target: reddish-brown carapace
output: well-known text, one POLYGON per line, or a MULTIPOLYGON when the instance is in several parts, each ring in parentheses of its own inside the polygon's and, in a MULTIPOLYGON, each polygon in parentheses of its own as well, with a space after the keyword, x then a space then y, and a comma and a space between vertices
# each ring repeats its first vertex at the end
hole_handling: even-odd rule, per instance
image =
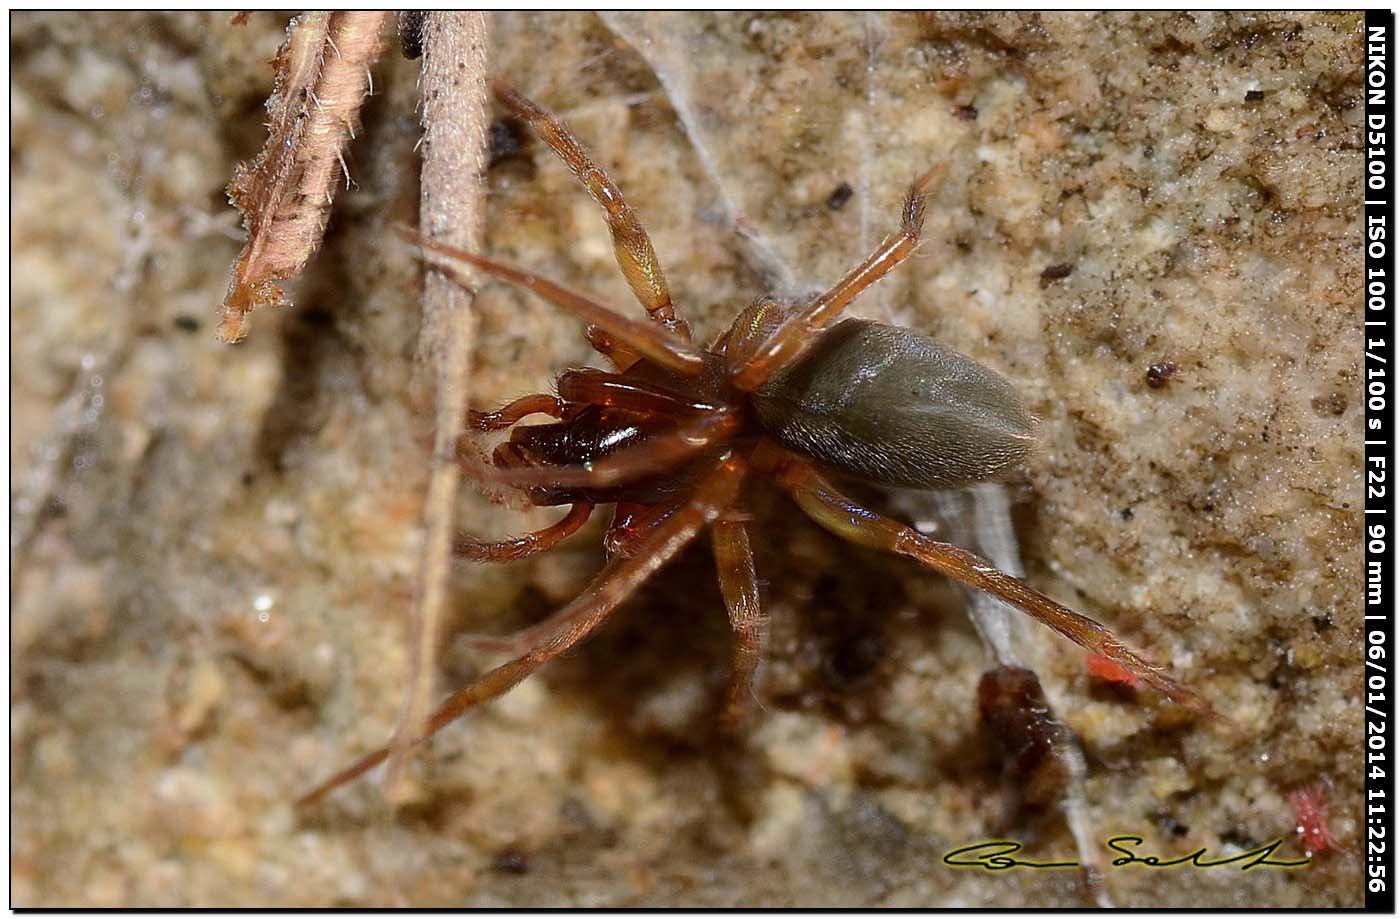
MULTIPOLYGON (((651 241, 619 190, 559 119, 509 88, 496 85, 497 97, 559 156, 604 211, 619 266, 647 316, 635 320, 540 276, 406 232, 435 268, 459 276, 473 269, 527 289, 588 323, 586 338, 615 370, 572 369, 559 376, 556 393, 524 396, 495 411, 471 413, 468 424, 479 432, 510 431, 492 455, 494 480, 521 490, 537 506, 570 506, 561 521, 536 533, 496 542, 459 539, 457 554, 482 561, 518 559, 549 549, 579 529, 600 506, 612 505, 605 567, 575 600, 539 624, 489 645, 513 658, 447 696, 412 741, 419 744, 465 712, 502 694, 593 632, 646 580, 707 528, 736 642, 724 718, 739 718, 763 651, 766 622, 741 502, 744 488, 752 477, 771 478, 818 524, 855 543, 908 557, 952 579, 994 595, 1191 709, 1209 711, 1201 699, 1116 639, 1106 627, 1059 604, 974 554, 862 507, 832 484, 835 475, 893 487, 954 488, 1002 477, 1023 465, 1033 446, 1034 420, 1008 382, 991 370, 911 330, 839 316, 860 294, 910 257, 920 242, 927 203, 947 168, 942 162, 914 180, 904 201, 899 229, 823 293, 800 301, 765 295, 742 311, 729 329, 708 347, 698 346, 674 305, 651 241), (549 423, 522 424, 533 415, 550 416, 549 423)), ((386 760, 385 746, 328 779, 299 800, 306 805, 386 760)))

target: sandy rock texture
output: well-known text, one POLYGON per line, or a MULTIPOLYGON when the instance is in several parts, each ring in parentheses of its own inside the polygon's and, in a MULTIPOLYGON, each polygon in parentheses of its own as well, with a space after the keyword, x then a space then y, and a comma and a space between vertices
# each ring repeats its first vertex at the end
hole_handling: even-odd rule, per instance
MULTIPOLYGON (((12 21, 12 892, 16 906, 576 905, 1071 906, 1086 902, 1074 872, 951 870, 942 854, 991 835, 1024 840, 1029 858, 1073 857, 1074 844, 1058 811, 1013 812, 974 698, 987 658, 954 590, 909 564, 845 546, 764 486, 753 489, 754 539, 773 629, 759 706, 739 739, 714 727, 730 646, 708 550, 698 546, 664 571, 591 643, 438 738, 409 770, 409 802, 391 810, 371 779, 300 815, 288 803, 313 780, 388 736, 402 700, 431 418, 414 387, 420 271, 388 228, 417 221, 417 61, 385 55, 322 250, 282 312, 257 314, 245 344, 220 346, 212 331, 242 231, 222 192, 236 162, 255 154, 285 15, 13 14, 12 21)), ((1240 852, 1282 836, 1280 856, 1299 857, 1293 792, 1323 788, 1336 845, 1302 869, 1108 870, 1108 894, 1128 906, 1359 906, 1361 895, 1359 212, 1361 94, 1359 15, 539 15, 495 16, 493 70, 570 122, 649 227, 678 303, 708 340, 769 283, 809 290, 830 282, 895 227, 903 187, 935 160, 951 162, 919 255, 854 310, 932 334, 1008 376, 1040 416, 1044 447, 1010 490, 1028 580, 1163 660, 1237 722, 1233 732, 1202 724, 1148 693, 1118 692, 1090 679, 1082 652, 1033 626, 1019 647, 1086 751, 1086 807, 1100 837, 1134 832, 1153 853, 1240 852)), ((489 251, 634 310, 595 207, 542 145, 499 120, 487 182, 489 251)), ((491 662, 452 636, 518 629, 574 595, 601 563, 600 520, 551 555, 501 567, 456 569, 440 682, 458 685, 491 662)), ((547 386, 554 372, 592 360, 576 321, 494 282, 481 289, 473 401, 491 405, 547 386)), ((457 508, 464 530, 505 535, 549 523, 558 510, 516 511, 467 494, 457 508)), ((861 491, 887 510, 909 503, 861 491)))

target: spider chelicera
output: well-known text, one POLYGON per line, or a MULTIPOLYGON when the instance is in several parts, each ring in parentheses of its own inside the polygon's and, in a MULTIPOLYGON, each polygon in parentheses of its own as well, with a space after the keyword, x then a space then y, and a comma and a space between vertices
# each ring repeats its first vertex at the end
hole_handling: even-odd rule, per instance
MULTIPOLYGON (((928 199, 947 168, 939 163, 913 182, 904 201, 900 229, 825 292, 800 302, 766 295, 741 312, 730 328, 706 349, 693 344, 689 326, 677 313, 651 242, 619 190, 559 119, 508 87, 496 85, 497 97, 559 156, 604 210, 620 269, 651 321, 634 320, 544 278, 404 231, 440 271, 474 269, 523 287, 589 323, 586 338, 616 370, 570 369, 557 380, 557 394, 526 395, 493 412, 471 412, 468 423, 480 432, 511 430, 491 456, 494 480, 521 489, 536 506, 571 506, 562 520, 536 533, 496 542, 458 539, 457 554, 482 561, 518 559, 550 549, 580 528, 599 505, 614 505, 605 541, 609 563, 579 596, 546 620, 511 637, 480 643, 514 657, 445 698, 412 743, 421 743, 465 712, 502 694, 592 633, 648 578, 709 527, 721 588, 736 642, 724 719, 738 721, 763 651, 766 622, 744 519, 737 509, 745 481, 755 474, 772 478, 816 523, 855 543, 907 556, 959 582, 990 593, 1089 650, 1118 664, 1184 707, 1209 713, 1207 703, 1116 639, 1107 628, 1045 596, 969 551, 935 540, 846 498, 830 480, 831 472, 881 485, 929 489, 956 488, 1005 476, 1029 458, 1035 421, 1006 379, 974 361, 908 329, 839 316, 859 295, 907 259, 919 244, 928 199), (552 424, 520 424, 537 413, 558 419, 552 424)), ((307 805, 386 760, 391 747, 385 745, 325 781, 298 800, 307 805)))

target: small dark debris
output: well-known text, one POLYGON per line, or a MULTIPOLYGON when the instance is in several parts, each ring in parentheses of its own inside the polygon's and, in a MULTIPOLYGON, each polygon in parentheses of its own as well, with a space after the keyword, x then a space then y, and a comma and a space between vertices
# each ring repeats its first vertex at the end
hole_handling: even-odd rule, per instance
POLYGON ((421 57, 423 52, 423 29, 426 18, 426 11, 403 11, 398 14, 397 28, 401 47, 404 57, 410 60, 415 60, 421 57))
POLYGON ((1175 36, 1167 36, 1162 43, 1149 49, 1152 54, 1159 56, 1180 56, 1190 54, 1196 51, 1194 46, 1186 43, 1175 36))
POLYGON ((335 316, 329 309, 317 306, 308 308, 297 314, 297 318, 303 323, 309 326, 325 328, 335 325, 335 316))
POLYGON ((1252 849, 1259 844, 1241 828, 1232 827, 1219 834, 1222 843, 1244 850, 1252 849))
POLYGON ((1260 90, 1248 90, 1245 94, 1245 101, 1248 103, 1252 103, 1262 101, 1265 95, 1264 91, 1260 90))
POLYGON ((1074 272, 1074 266, 1069 263, 1059 263, 1047 267, 1041 272, 1040 279, 1040 285, 1042 289, 1046 288, 1052 283, 1067 277, 1074 272))
POLYGON ((1044 805, 1054 789, 1062 789, 1068 778, 1063 761, 1056 751, 1067 739, 1068 731, 1055 716, 1034 673, 1024 668, 1009 666, 999 666, 985 672, 979 682, 977 697, 983 732, 996 745, 1003 776, 1017 788, 1022 807, 1044 805))
POLYGON ((1319 416, 1341 416, 1346 412, 1348 405, 1346 394, 1340 391, 1332 392, 1316 396, 1311 401, 1312 410, 1319 416))
POLYGON ((1178 839, 1185 837, 1189 832, 1189 827, 1183 824, 1170 815, 1165 814, 1160 817, 1160 823, 1164 831, 1173 838, 1178 839))
POLYGON ((970 105, 962 105, 954 107, 953 113, 958 119, 966 121, 973 121, 978 118, 979 112, 976 106, 970 105))
POLYGON ((507 849, 497 853, 493 860, 492 870, 498 874, 521 875, 528 873, 530 868, 528 860, 525 855, 514 849, 507 849))
POLYGON ((826 200, 826 207, 830 210, 835 211, 839 211, 850 201, 854 194, 852 186, 847 182, 843 181, 832 191, 826 200))
POLYGON ((177 330, 187 333, 193 333, 198 332, 201 327, 201 323, 197 318, 186 315, 174 317, 173 324, 177 330))
POLYGON ((1150 365, 1147 369, 1145 376, 1147 385, 1154 389, 1159 389, 1165 386, 1170 379, 1176 375, 1178 368, 1173 362, 1164 361, 1150 365))
POLYGON ((240 477, 241 484, 245 487, 250 487, 255 480, 255 474, 252 472, 246 472, 240 477))
POLYGON ((1134 511, 1132 507, 1125 507, 1120 510, 1119 515, 1123 521, 1127 521, 1133 519, 1134 515, 1134 511))
POLYGON ((525 148, 527 140, 527 132, 523 123, 514 117, 503 117, 492 122, 489 129, 489 167, 493 167, 504 161, 520 156, 525 148))
POLYGON ((841 689, 853 688, 874 671, 886 655, 884 643, 880 635, 865 633, 848 637, 834 644, 827 662, 828 674, 834 685, 841 689))
POLYGON ((1330 613, 1325 613, 1311 617, 1311 622, 1315 630, 1320 633, 1324 633, 1328 631, 1333 627, 1334 623, 1333 619, 1330 613))

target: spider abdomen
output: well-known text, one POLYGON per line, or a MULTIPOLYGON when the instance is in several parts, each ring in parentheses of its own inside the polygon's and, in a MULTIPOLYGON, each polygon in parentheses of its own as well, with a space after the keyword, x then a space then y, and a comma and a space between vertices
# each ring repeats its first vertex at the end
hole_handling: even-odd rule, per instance
POLYGON ((797 363, 779 373, 753 394, 753 406, 763 428, 784 445, 841 471, 879 484, 924 489, 952 488, 1003 477, 1023 463, 1033 447, 1035 420, 1010 384, 997 373, 963 355, 908 329, 849 318, 828 330, 797 363))

